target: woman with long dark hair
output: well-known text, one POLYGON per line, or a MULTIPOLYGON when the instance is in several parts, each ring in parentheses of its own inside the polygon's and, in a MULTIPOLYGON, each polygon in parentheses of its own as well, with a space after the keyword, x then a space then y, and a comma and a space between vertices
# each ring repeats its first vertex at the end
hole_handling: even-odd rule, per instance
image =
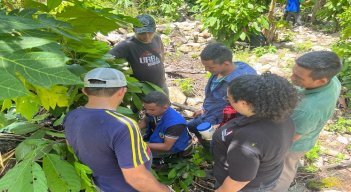
POLYGON ((294 134, 294 125, 289 116, 296 105, 298 101, 298 95, 294 87, 285 79, 277 75, 269 73, 265 73, 261 75, 246 75, 235 78, 230 84, 228 88, 228 100, 232 107, 243 116, 231 120, 217 130, 214 134, 212 142, 214 161, 214 175, 216 179, 216 184, 217 192, 229 192, 240 191, 245 192, 268 191, 274 187, 283 167, 284 156, 292 143, 292 138, 294 134))

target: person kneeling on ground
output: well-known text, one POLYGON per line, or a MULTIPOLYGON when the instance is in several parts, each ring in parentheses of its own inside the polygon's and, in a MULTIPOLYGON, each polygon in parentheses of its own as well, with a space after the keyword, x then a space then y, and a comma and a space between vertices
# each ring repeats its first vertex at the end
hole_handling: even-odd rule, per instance
POLYGON ((186 121, 181 114, 176 111, 170 107, 170 102, 168 97, 163 93, 154 91, 150 93, 143 98, 143 105, 147 116, 139 121, 139 128, 146 128, 146 133, 144 136, 144 141, 147 141, 150 148, 153 154, 154 158, 167 156, 179 153, 184 151, 191 146, 191 138, 188 132, 186 125, 186 121))
POLYGON ((295 131, 293 120, 289 117, 298 101, 297 92, 293 86, 285 79, 276 75, 268 73, 265 73, 259 76, 255 75, 246 75, 235 78, 228 86, 228 94, 227 98, 232 107, 243 116, 232 119, 221 127, 214 133, 212 141, 212 149, 214 160, 214 176, 216 180, 216 192, 231 192, 238 191, 242 192, 263 191, 270 191, 275 185, 283 168, 285 155, 292 143, 292 139, 295 131))

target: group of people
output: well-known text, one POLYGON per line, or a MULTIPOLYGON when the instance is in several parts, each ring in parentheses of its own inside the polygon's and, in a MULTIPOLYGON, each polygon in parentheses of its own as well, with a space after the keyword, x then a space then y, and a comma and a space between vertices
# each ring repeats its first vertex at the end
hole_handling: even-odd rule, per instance
POLYGON ((331 118, 342 86, 335 75, 341 70, 341 61, 335 53, 328 51, 309 52, 296 59, 291 78, 292 84, 286 79, 268 72, 259 75, 251 66, 243 62, 233 62, 233 52, 221 43, 209 43, 200 54, 201 63, 211 74, 205 89, 205 97, 202 109, 194 113, 194 119, 188 122, 176 111, 172 108, 169 100, 163 63, 164 50, 160 37, 155 34, 156 27, 154 19, 147 14, 136 17, 144 26, 134 28, 135 35, 114 47, 109 53, 118 58, 125 58, 131 66, 134 76, 141 81, 147 81, 155 84, 162 88, 165 93, 152 91, 142 99, 145 113, 138 122, 116 112, 127 90, 127 82, 122 72, 111 68, 97 68, 90 71, 85 75, 83 92, 88 98, 88 103, 68 113, 64 121, 66 139, 80 160, 92 169, 94 181, 99 190, 106 192, 123 191, 148 191, 152 192, 172 191, 171 187, 159 183, 150 172, 152 159, 172 154, 180 154, 192 146, 190 132, 195 134, 201 144, 210 142, 210 150, 214 158, 214 176, 216 180, 215 187, 217 192, 230 192, 239 191, 243 192, 272 191, 283 192, 287 191, 296 174, 298 160, 315 145, 319 134, 326 122, 331 118), (197 127, 204 122, 211 124, 215 131, 210 141, 202 139, 197 127), (223 118, 223 111, 230 106, 236 114, 230 119, 223 118))

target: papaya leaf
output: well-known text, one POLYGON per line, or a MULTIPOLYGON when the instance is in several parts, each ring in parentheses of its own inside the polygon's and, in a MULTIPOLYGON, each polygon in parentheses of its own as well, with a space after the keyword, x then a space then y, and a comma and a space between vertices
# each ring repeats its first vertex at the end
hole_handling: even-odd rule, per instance
MULTIPOLYGON (((0 71, 5 71, 11 73, 13 75, 17 72, 21 74, 30 83, 48 88, 56 84, 79 84, 81 83, 80 79, 68 71, 65 66, 65 62, 69 59, 64 57, 59 53, 43 52, 35 52, 25 53, 15 52, 17 53, 0 55, 1 62, 0 65, 0 71)), ((12 87, 13 85, 7 82, 6 86, 12 87)))
POLYGON ((17 161, 31 159, 29 160, 35 161, 42 158, 45 155, 52 150, 52 142, 48 141, 50 140, 36 139, 26 139, 17 146, 15 150, 15 154, 17 161))
MULTIPOLYGON (((21 82, 22 81, 20 81, 12 75, 0 69, 0 90, 1 88, 0 95, 0 99, 11 98, 27 95, 29 93, 21 82)), ((0 56, 1 58, 1 54, 0 56)))
POLYGON ((28 133, 33 132, 39 129, 39 126, 36 124, 28 122, 15 122, 3 128, 5 129, 9 132, 20 135, 23 135, 28 133))
POLYGON ((47 192, 48 190, 47 181, 44 173, 42 169, 39 164, 30 160, 25 160, 27 161, 23 161, 7 172, 5 176, 0 179, 0 191, 16 191, 37 192, 47 192))
POLYGON ((43 158, 43 169, 47 178, 48 182, 48 185, 51 192, 60 192, 75 191, 79 191, 81 188, 81 184, 80 179, 75 170, 73 166, 66 161, 62 160, 58 155, 53 154, 49 154, 43 158))

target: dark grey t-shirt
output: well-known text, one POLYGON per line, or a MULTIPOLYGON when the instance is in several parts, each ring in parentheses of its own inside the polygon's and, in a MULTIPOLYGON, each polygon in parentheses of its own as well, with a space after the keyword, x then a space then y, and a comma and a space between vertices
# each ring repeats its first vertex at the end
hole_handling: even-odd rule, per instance
POLYGON ((228 122, 214 133, 212 142, 214 161, 214 175, 218 185, 217 187, 221 186, 227 176, 236 181, 251 181, 242 189, 254 189, 272 184, 277 180, 280 175, 283 168, 283 164, 285 155, 292 143, 292 138, 295 130, 292 120, 289 118, 279 123, 254 117, 246 117, 242 116, 234 119, 228 122))
POLYGON ((134 77, 141 81, 147 81, 155 84, 162 88, 165 84, 165 72, 164 65, 162 59, 164 53, 164 49, 163 44, 160 37, 156 33, 151 43, 143 43, 139 41, 134 37, 131 37, 121 42, 108 52, 116 58, 122 58, 126 59, 132 68, 134 77))

